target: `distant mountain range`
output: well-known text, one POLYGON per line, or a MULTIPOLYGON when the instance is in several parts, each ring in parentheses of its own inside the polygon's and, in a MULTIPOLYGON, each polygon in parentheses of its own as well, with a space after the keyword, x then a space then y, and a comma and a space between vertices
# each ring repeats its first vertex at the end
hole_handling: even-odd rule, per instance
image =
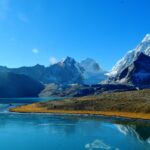
MULTIPOLYGON (((65 86, 73 84, 82 85, 87 84, 91 85, 92 84, 96 84, 105 79, 106 79, 105 71, 102 70, 97 62, 92 59, 89 59, 89 58, 85 60, 80 63, 76 61, 72 58, 71 57, 67 57, 66 59, 55 64, 51 65, 47 67, 38 64, 34 66, 29 67, 11 68, 0 66, 0 97, 36 97, 40 95, 44 96, 51 95, 59 96, 67 94, 72 95, 77 95, 74 93, 77 93, 78 89, 73 86, 71 90, 69 94, 67 91, 65 86), (58 88, 55 89, 55 91, 50 88, 49 88, 51 84, 55 84, 58 88), (66 91, 64 92, 62 91, 64 90, 66 91), (62 93, 66 93, 64 94, 60 94, 62 93)), ((84 91, 82 95, 91 94, 90 90, 88 93, 84 91)), ((80 89, 84 87, 80 86, 76 86, 80 89)), ((68 90, 69 92, 69 87, 68 90)))
POLYGON ((44 84, 54 83, 57 84, 72 84, 76 83, 81 84, 96 84, 105 79, 106 79, 105 71, 102 70, 97 62, 92 59, 89 59, 89 58, 85 60, 80 63, 76 61, 72 58, 71 57, 67 57, 66 59, 50 66, 46 67, 42 65, 36 65, 32 67, 27 67, 13 68, 9 68, 1 66, 0 67, 0 71, 3 72, 12 72, 16 74, 22 74, 31 77, 31 78, 40 82, 44 84))
POLYGON ((103 70, 100 66, 95 60, 88 58, 80 62, 78 62, 74 59, 70 57, 67 57, 63 60, 55 64, 51 65, 47 67, 38 64, 34 66, 29 67, 11 68, 0 66, 0 97, 15 97, 37 96, 37 95, 44 96, 57 95, 64 96, 69 95, 74 96, 78 95, 79 96, 84 95, 95 94, 104 92, 111 91, 135 90, 135 88, 150 88, 150 34, 147 34, 144 38, 136 48, 130 51, 120 60, 116 64, 113 68, 111 72, 107 72, 103 70), (125 84, 127 86, 121 86, 125 84), (114 84, 116 86, 111 86, 114 84), (16 96, 18 92, 18 96, 16 96))

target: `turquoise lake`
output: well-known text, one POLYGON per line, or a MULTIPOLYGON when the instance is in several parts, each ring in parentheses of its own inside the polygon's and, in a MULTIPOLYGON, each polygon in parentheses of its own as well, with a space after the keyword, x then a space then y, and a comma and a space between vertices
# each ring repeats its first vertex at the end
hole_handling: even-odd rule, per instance
POLYGON ((5 112, 5 105, 9 104, 1 104, 0 123, 0 149, 3 150, 150 150, 150 122, 146 121, 138 120, 133 123, 133 120, 125 119, 118 119, 99 116, 100 117, 92 116, 63 115, 45 114, 25 114, 5 112))

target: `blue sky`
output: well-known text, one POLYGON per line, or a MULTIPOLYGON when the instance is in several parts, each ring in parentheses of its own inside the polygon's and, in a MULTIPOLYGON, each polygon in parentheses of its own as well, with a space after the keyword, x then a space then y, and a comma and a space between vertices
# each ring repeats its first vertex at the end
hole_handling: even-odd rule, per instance
POLYGON ((88 57, 93 58, 100 63, 101 66, 106 70, 110 70, 115 63, 119 59, 129 50, 135 47, 142 39, 146 33, 150 33, 150 0, 0 0, 0 65, 12 67, 29 66, 39 63, 47 66, 48 65, 68 56, 73 57, 78 61, 79 61, 88 57))

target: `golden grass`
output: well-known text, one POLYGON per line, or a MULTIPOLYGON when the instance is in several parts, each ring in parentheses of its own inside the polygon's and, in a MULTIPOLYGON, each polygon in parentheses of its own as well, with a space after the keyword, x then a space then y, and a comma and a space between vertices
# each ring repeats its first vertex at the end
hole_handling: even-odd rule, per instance
POLYGON ((27 113, 25 112, 32 113, 51 113, 72 114, 91 114, 98 115, 117 116, 122 117, 133 118, 150 119, 150 89, 146 89, 148 90, 133 91, 123 92, 119 92, 107 94, 107 93, 99 95, 81 97, 77 98, 69 98, 64 100, 58 101, 54 101, 42 102, 24 106, 22 106, 10 109, 10 111, 14 112, 18 112, 27 113))
POLYGON ((28 113, 52 113, 69 114, 85 114, 96 115, 100 115, 113 116, 122 117, 138 119, 150 119, 150 114, 148 113, 143 113, 127 112, 111 111, 96 111, 80 110, 63 110, 47 109, 44 107, 39 107, 38 104, 30 104, 32 105, 27 105, 14 108, 12 108, 9 110, 13 112, 28 113))

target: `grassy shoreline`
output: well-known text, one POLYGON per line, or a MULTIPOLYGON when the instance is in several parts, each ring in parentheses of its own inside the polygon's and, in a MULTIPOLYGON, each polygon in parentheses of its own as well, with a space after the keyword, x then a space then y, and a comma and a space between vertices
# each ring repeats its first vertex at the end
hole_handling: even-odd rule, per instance
POLYGON ((98 95, 89 96, 74 98, 70 98, 59 101, 53 101, 41 102, 28 105, 20 106, 15 108, 11 108, 10 110, 11 112, 32 113, 45 113, 76 114, 84 114, 97 115, 101 115, 121 117, 131 118, 138 119, 149 119, 150 121, 150 89, 147 90, 133 91, 124 92, 110 93, 109 93, 98 95))
POLYGON ((48 113, 65 114, 73 114, 94 115, 102 115, 112 117, 122 117, 134 119, 143 119, 150 120, 150 114, 140 113, 124 112, 108 111, 96 111, 80 110, 49 110, 42 108, 36 106, 36 104, 33 104, 29 105, 13 108, 10 109, 11 112, 28 113, 48 113))

